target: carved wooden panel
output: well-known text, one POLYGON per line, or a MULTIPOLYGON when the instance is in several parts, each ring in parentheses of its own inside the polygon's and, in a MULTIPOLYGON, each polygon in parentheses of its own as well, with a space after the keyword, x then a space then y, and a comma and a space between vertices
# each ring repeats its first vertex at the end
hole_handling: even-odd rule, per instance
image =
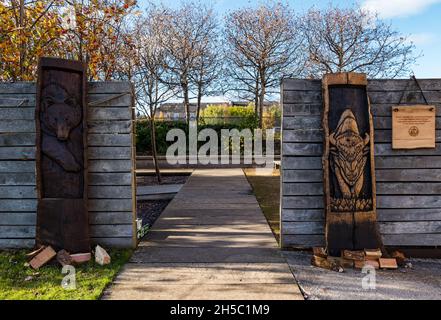
POLYGON ((366 90, 367 80, 365 74, 341 73, 325 75, 322 82, 324 103, 323 126, 325 137, 323 159, 324 185, 326 220, 326 241, 329 252, 334 255, 339 255, 341 249, 352 249, 381 248, 382 244, 377 225, 375 183, 373 128, 369 102, 366 90))
POLYGON ((57 249, 65 249, 72 253, 90 251, 89 236, 89 226, 87 204, 87 173, 86 96, 86 87, 84 66, 81 62, 60 59, 46 58, 41 58, 39 64, 37 91, 36 121, 37 139, 36 143, 37 149, 36 157, 38 206, 37 211, 37 244, 43 244, 50 245, 57 249))

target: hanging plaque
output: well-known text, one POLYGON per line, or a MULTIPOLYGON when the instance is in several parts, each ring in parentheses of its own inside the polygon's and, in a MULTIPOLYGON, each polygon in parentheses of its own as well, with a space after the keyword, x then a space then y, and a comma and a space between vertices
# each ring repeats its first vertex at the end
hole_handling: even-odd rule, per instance
POLYGON ((435 148, 435 124, 436 108, 432 105, 414 105, 410 106, 392 106, 392 149, 406 149, 429 148, 435 148))

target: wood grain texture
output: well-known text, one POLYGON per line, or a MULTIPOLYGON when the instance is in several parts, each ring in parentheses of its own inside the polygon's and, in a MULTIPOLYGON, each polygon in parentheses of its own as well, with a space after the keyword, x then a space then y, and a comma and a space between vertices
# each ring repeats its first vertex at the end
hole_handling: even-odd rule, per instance
MULTIPOLYGON (((436 224, 424 222, 441 221, 441 207, 439 201, 441 194, 441 79, 420 79, 420 84, 429 103, 436 107, 436 149, 403 150, 392 150, 391 145, 392 140, 391 121, 391 107, 397 104, 404 89, 408 86, 408 91, 404 94, 403 105, 423 102, 422 95, 411 80, 369 80, 367 87, 373 118, 375 144, 374 148, 378 201, 378 219, 384 231, 393 228, 406 232, 402 235, 394 234, 382 234, 385 245, 429 246, 441 244, 441 233, 436 224), (415 225, 416 234, 412 232, 412 222, 423 222, 415 225), (395 223, 389 225, 383 223, 395 223)), ((281 201, 290 207, 281 210, 283 247, 306 247, 324 245, 324 235, 310 234, 283 234, 283 225, 299 222, 315 222, 323 225, 324 221, 323 209, 319 208, 323 203, 321 149, 324 135, 320 121, 323 112, 321 85, 321 80, 287 79, 283 81, 282 103, 283 107, 282 136, 282 170, 281 177, 283 188, 281 201)), ((289 227, 285 230, 294 230, 299 227, 289 227)))
MULTIPOLYGON (((89 196, 94 211, 90 210, 90 225, 94 233, 91 242, 111 247, 133 247, 136 236, 136 228, 134 220, 136 207, 131 199, 136 200, 133 187, 134 175, 134 138, 132 128, 133 111, 132 86, 126 82, 93 82, 88 84, 88 99, 87 126, 89 131, 87 142, 92 149, 93 159, 88 160, 89 196)), ((0 248, 31 248, 34 244, 36 215, 35 146, 35 123, 36 88, 35 83, 18 83, 10 84, 0 83, 0 156, 0 227, 6 227, 0 230, 0 248)))

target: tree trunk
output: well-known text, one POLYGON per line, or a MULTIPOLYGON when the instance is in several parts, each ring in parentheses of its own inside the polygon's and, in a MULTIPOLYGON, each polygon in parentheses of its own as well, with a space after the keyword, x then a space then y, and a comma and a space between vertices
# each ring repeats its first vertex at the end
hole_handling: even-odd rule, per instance
POLYGON ((181 83, 181 87, 183 92, 184 98, 184 106, 186 118, 187 127, 189 125, 190 121, 190 113, 189 94, 188 82, 185 78, 181 83))
POLYGON ((197 102, 196 119, 196 123, 199 124, 200 110, 201 106, 202 94, 202 90, 201 85, 199 85, 198 90, 197 98, 197 102))
POLYGON ((261 79, 260 89, 259 102, 259 128, 262 128, 263 126, 263 115, 264 99, 266 91, 266 84, 264 83, 263 71, 262 72, 260 77, 261 79))
POLYGON ((155 170, 158 182, 160 183, 162 182, 160 170, 157 158, 157 154, 156 137, 156 133, 154 116, 151 116, 150 121, 151 137, 152 153, 152 157, 154 162, 155 170))
POLYGON ((256 117, 258 115, 259 97, 259 79, 257 76, 256 80, 254 96, 254 109, 256 117))

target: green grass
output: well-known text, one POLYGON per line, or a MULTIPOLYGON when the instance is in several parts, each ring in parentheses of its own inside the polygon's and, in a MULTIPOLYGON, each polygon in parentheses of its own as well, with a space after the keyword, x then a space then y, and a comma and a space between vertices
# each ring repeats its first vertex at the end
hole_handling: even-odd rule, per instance
POLYGON ((245 174, 251 186, 259 204, 277 241, 280 239, 280 217, 279 213, 280 199, 280 172, 277 170, 256 171, 255 169, 244 169, 245 174))
POLYGON ((111 257, 111 264, 105 266, 101 266, 92 261, 88 263, 76 266, 76 289, 72 290, 66 290, 61 286, 61 282, 64 276, 61 272, 61 266, 54 264, 47 265, 36 271, 29 267, 23 266, 27 262, 25 255, 28 251, 23 250, 17 251, 0 251, 0 300, 33 300, 37 299, 44 300, 50 299, 63 300, 68 299, 75 300, 79 299, 84 300, 89 300, 98 299, 107 285, 113 280, 119 270, 128 260, 132 254, 132 250, 108 250, 111 257), (25 278, 32 275, 32 280, 26 281, 25 278))

